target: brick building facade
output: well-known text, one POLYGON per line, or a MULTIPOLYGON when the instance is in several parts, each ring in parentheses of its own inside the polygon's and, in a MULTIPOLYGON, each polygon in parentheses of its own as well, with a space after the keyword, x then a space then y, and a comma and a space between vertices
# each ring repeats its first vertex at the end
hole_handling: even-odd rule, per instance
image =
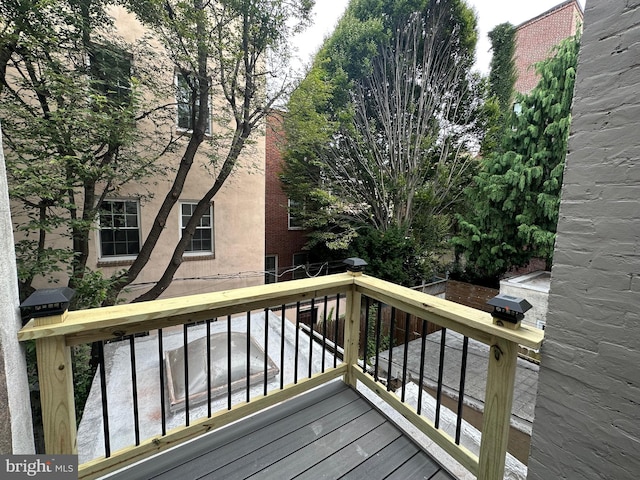
POLYGON ((526 94, 537 85, 539 78, 535 71, 535 64, 549 57, 556 45, 565 38, 575 35, 583 20, 583 12, 577 0, 568 0, 516 27, 516 44, 515 59, 517 75, 515 90, 520 93, 526 94))
POLYGON ((294 266, 307 264, 307 256, 303 249, 306 240, 305 231, 291 224, 288 209, 288 199, 281 187, 279 176, 282 170, 282 161, 281 148, 284 142, 283 117, 281 112, 274 111, 268 115, 266 133, 265 202, 265 283, 289 280, 306 276, 305 271, 300 268, 293 273, 294 266))

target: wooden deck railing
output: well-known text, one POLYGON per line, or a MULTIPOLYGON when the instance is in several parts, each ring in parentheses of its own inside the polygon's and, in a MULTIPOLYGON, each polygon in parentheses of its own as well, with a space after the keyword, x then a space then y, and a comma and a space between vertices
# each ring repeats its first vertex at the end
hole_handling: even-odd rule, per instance
POLYGON ((137 445, 82 464, 79 470, 80 478, 95 478, 247 416, 340 376, 354 388, 360 382, 375 392, 481 480, 503 479, 504 468, 513 394, 518 345, 539 349, 544 332, 523 325, 518 331, 494 325, 489 314, 357 273, 348 273, 220 292, 81 311, 74 311, 51 317, 32 319, 19 333, 19 340, 35 340, 37 354, 46 450, 50 454, 77 454, 77 437, 70 346, 100 341, 241 313, 271 308, 339 294, 346 299, 343 354, 342 363, 312 374, 293 383, 252 399, 183 426, 142 441, 137 445), (363 320, 363 297, 375 300, 486 344, 490 347, 481 445, 478 456, 461 446, 454 439, 392 393, 359 365, 358 358, 361 324, 363 320))

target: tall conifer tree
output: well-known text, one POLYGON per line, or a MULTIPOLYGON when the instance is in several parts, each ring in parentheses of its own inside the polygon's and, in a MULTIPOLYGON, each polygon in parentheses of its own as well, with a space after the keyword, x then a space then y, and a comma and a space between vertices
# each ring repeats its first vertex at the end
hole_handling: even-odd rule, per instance
POLYGON ((562 41, 552 58, 540 63, 537 68, 542 79, 530 94, 515 99, 521 106, 521 113, 512 116, 512 122, 505 135, 502 147, 503 152, 492 155, 485 160, 481 171, 475 178, 474 186, 468 190, 468 203, 471 209, 464 218, 459 217, 460 233, 453 241, 466 256, 467 270, 479 277, 497 277, 512 267, 526 264, 533 257, 541 257, 550 262, 552 258, 557 224, 565 156, 571 119, 571 108, 580 38, 574 37, 562 41))

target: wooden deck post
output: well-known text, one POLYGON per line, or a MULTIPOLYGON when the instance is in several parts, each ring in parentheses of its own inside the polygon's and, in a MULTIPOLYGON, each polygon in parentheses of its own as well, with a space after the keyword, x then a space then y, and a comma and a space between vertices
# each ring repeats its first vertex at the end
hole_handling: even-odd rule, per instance
MULTIPOLYGON (((347 371, 344 378, 345 383, 355 388, 357 383, 357 379, 353 371, 358 365, 359 342, 360 330, 361 302, 361 294, 355 291, 355 286, 353 286, 347 291, 346 300, 346 311, 344 329, 344 361, 347 366, 347 371)), ((355 277, 363 274, 360 272, 348 272, 355 277)))
MULTIPOLYGON (((36 340, 36 351, 45 444, 46 454, 77 454, 77 438, 71 350, 67 345, 63 336, 41 338, 36 340)), ((35 326, 63 323, 67 313, 66 311, 60 315, 38 318, 34 319, 35 326)))
POLYGON ((513 397, 518 347, 516 343, 502 338, 495 338, 490 347, 482 432, 479 460, 478 480, 502 480, 504 476, 505 463, 513 397))

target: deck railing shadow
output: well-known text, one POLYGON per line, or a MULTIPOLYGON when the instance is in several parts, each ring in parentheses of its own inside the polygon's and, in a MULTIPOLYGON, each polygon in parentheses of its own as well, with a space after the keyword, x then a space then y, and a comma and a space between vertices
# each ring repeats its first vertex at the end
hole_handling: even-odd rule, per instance
MULTIPOLYGON (((498 479, 503 477, 518 347, 540 348, 544 332, 524 326, 516 330, 494 324, 489 314, 355 272, 348 273, 213 293, 72 312, 32 319, 19 333, 20 340, 35 340, 36 346, 46 449, 49 454, 78 454, 71 354, 72 345, 97 342, 101 357, 92 395, 100 397, 101 412, 96 413, 102 428, 101 454, 80 464, 79 478, 96 478, 221 427, 340 377, 353 388, 364 384, 480 479, 498 479), (385 331, 394 331, 394 323, 407 322, 410 316, 484 343, 490 346, 481 446, 478 456, 461 446, 459 428, 452 437, 440 428, 438 415, 432 419, 423 417, 419 409, 404 402, 404 386, 397 395, 391 391, 391 377, 380 378, 376 367, 385 331), (119 367, 103 356, 105 349, 113 351, 112 341, 120 339, 129 359, 119 367), (113 444, 113 438, 125 438, 117 432, 114 417, 123 417, 130 432, 127 445, 113 444), (309 308, 323 324, 313 332, 301 320, 301 311, 309 308), (339 323, 326 321, 328 316, 344 319, 342 332, 327 332, 327 326, 336 327, 339 323), (380 311, 391 308, 390 325, 383 326, 380 311), (140 401, 140 394, 151 391, 152 401, 140 401), (338 346, 328 337, 344 339, 338 346), (151 332, 146 338, 136 335, 151 332)), ((464 373, 459 390, 464 392, 464 373)))

